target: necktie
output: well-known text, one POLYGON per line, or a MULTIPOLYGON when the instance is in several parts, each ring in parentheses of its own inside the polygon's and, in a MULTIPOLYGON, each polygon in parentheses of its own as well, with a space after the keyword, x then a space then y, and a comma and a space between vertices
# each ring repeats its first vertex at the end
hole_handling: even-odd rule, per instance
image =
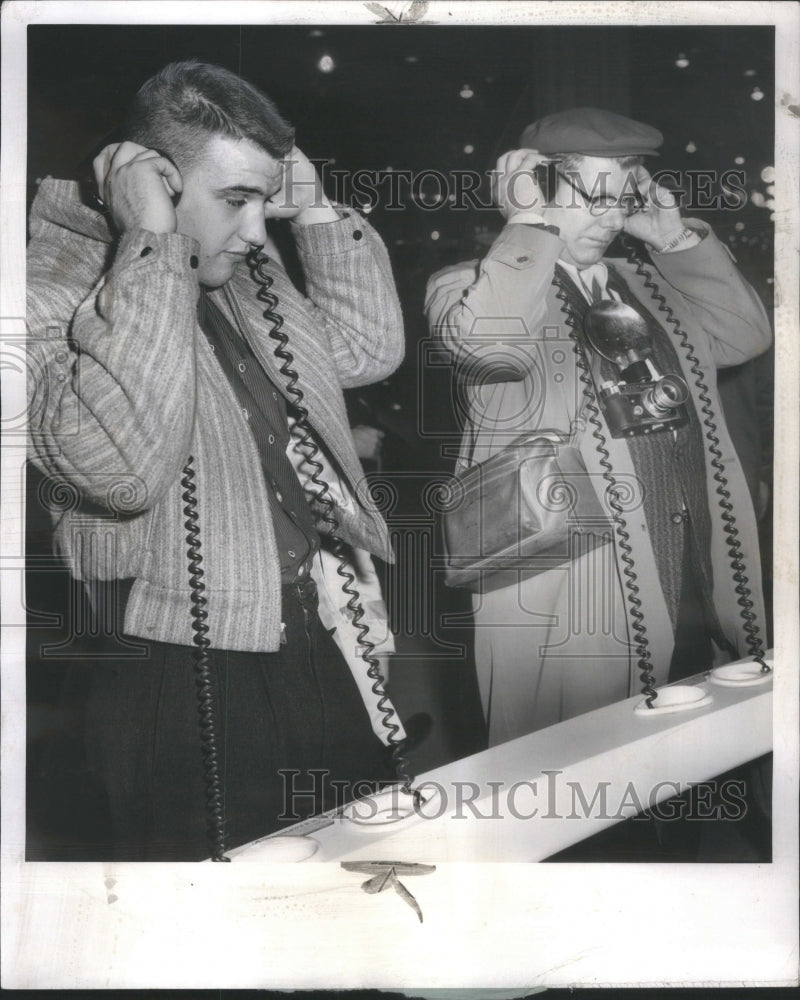
POLYGON ((588 295, 592 304, 602 301, 610 296, 604 289, 605 281, 601 282, 601 276, 606 277, 602 274, 601 265, 593 265, 579 272, 580 280, 588 295))

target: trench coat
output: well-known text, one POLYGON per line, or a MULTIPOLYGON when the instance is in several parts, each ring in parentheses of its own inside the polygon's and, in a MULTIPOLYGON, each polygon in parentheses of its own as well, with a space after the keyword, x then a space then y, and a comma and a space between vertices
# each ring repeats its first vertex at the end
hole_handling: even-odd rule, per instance
MULTIPOLYGON (((532 225, 507 224, 483 260, 447 268, 430 278, 425 306, 432 331, 453 356, 457 389, 467 412, 457 469, 485 460, 524 431, 558 430, 578 447, 600 502, 606 504, 600 458, 591 430, 587 432, 581 384, 564 311, 553 284, 554 268, 564 245, 558 236, 532 225)), ((617 538, 571 561, 500 589, 474 594, 475 659, 491 746, 635 694, 639 690, 638 661, 617 538)), ((689 403, 701 412, 703 382, 710 406, 754 614, 765 636, 756 522, 744 475, 728 433, 716 388, 716 369, 743 363, 769 349, 772 336, 768 318, 756 294, 741 275, 730 252, 701 221, 685 221, 704 238, 694 247, 653 257, 647 268, 691 345, 696 365, 670 326, 662 324, 672 338, 691 394, 689 403)), ((673 629, 659 581, 652 543, 627 442, 613 437, 605 427, 606 444, 621 493, 656 684, 666 682, 674 645, 673 629)), ((712 453, 705 441, 705 474, 712 524, 713 603, 726 638, 740 657, 749 654, 718 494, 712 453)), ((635 298, 657 317, 664 315, 634 264, 622 259, 610 262, 635 298)), ((730 656, 719 652, 719 663, 730 656)))

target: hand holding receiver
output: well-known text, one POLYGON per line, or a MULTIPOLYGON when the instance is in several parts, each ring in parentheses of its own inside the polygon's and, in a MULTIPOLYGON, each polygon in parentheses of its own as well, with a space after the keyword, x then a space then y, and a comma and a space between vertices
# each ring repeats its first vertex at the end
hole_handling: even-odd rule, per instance
POLYGON ((283 181, 279 190, 265 202, 265 218, 288 218, 300 225, 305 225, 338 220, 339 216, 324 193, 321 181, 315 167, 296 145, 283 163, 283 181))
POLYGON ((183 190, 183 182, 177 167, 167 158, 156 151, 129 141, 107 145, 92 163, 100 198, 107 206, 117 230, 122 233, 138 227, 157 233, 175 233, 177 228, 177 220, 172 198, 183 190))
POLYGON ((541 213, 545 205, 545 199, 537 178, 537 167, 549 162, 549 158, 531 149, 510 150, 500 157, 492 174, 492 199, 506 220, 511 221, 522 213, 541 213))
MULTIPOLYGON (((632 173, 644 206, 636 213, 626 218, 623 227, 625 232, 641 240, 657 251, 678 240, 685 227, 679 208, 672 193, 664 187, 656 183, 643 165, 634 167, 632 173)), ((697 236, 680 242, 682 249, 697 243, 701 237, 697 236)))

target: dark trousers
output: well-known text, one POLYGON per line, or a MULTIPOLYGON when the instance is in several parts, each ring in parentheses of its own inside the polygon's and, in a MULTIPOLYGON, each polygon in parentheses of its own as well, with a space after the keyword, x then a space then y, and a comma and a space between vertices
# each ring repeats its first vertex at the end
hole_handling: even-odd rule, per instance
MULTIPOLYGON (((311 582, 282 589, 286 642, 277 652, 260 654, 219 650, 210 651, 227 850, 368 791, 369 784, 389 778, 386 750, 374 734, 351 674, 334 641, 318 620, 315 586, 311 582)), ((104 789, 110 812, 111 844, 106 856, 113 860, 194 860, 210 856, 193 649, 189 647, 153 642, 146 661, 101 661, 92 668, 85 717, 86 752, 90 776, 104 789)))
POLYGON ((668 678, 670 683, 682 680, 711 668, 713 660, 712 641, 706 606, 692 548, 696 544, 687 523, 685 527, 680 600, 674 634, 674 646, 668 678))

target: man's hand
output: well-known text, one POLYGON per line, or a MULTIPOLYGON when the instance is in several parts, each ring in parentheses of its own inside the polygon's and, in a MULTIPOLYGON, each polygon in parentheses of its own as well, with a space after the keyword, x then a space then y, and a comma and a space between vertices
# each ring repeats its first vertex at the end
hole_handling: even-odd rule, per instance
POLYGON ((122 233, 138 227, 157 233, 174 233, 177 228, 177 219, 171 198, 182 191, 183 183, 179 171, 171 161, 154 150, 128 141, 106 146, 92 163, 100 198, 108 207, 117 230, 122 233))
POLYGON ((624 231, 648 244, 657 250, 668 243, 680 234, 685 227, 674 197, 671 192, 656 183, 644 166, 638 165, 632 171, 637 186, 644 203, 643 209, 626 219, 623 227, 624 231))
POLYGON ((314 166, 302 152, 295 146, 284 162, 283 182, 281 188, 265 203, 265 218, 288 218, 301 225, 305 225, 338 220, 338 215, 323 192, 321 181, 314 166))
POLYGON ((492 199, 507 221, 511 221, 523 212, 528 214, 541 213, 545 203, 543 194, 536 178, 535 169, 537 165, 548 162, 548 158, 531 149, 521 149, 507 152, 498 159, 495 170, 492 175, 492 199))

